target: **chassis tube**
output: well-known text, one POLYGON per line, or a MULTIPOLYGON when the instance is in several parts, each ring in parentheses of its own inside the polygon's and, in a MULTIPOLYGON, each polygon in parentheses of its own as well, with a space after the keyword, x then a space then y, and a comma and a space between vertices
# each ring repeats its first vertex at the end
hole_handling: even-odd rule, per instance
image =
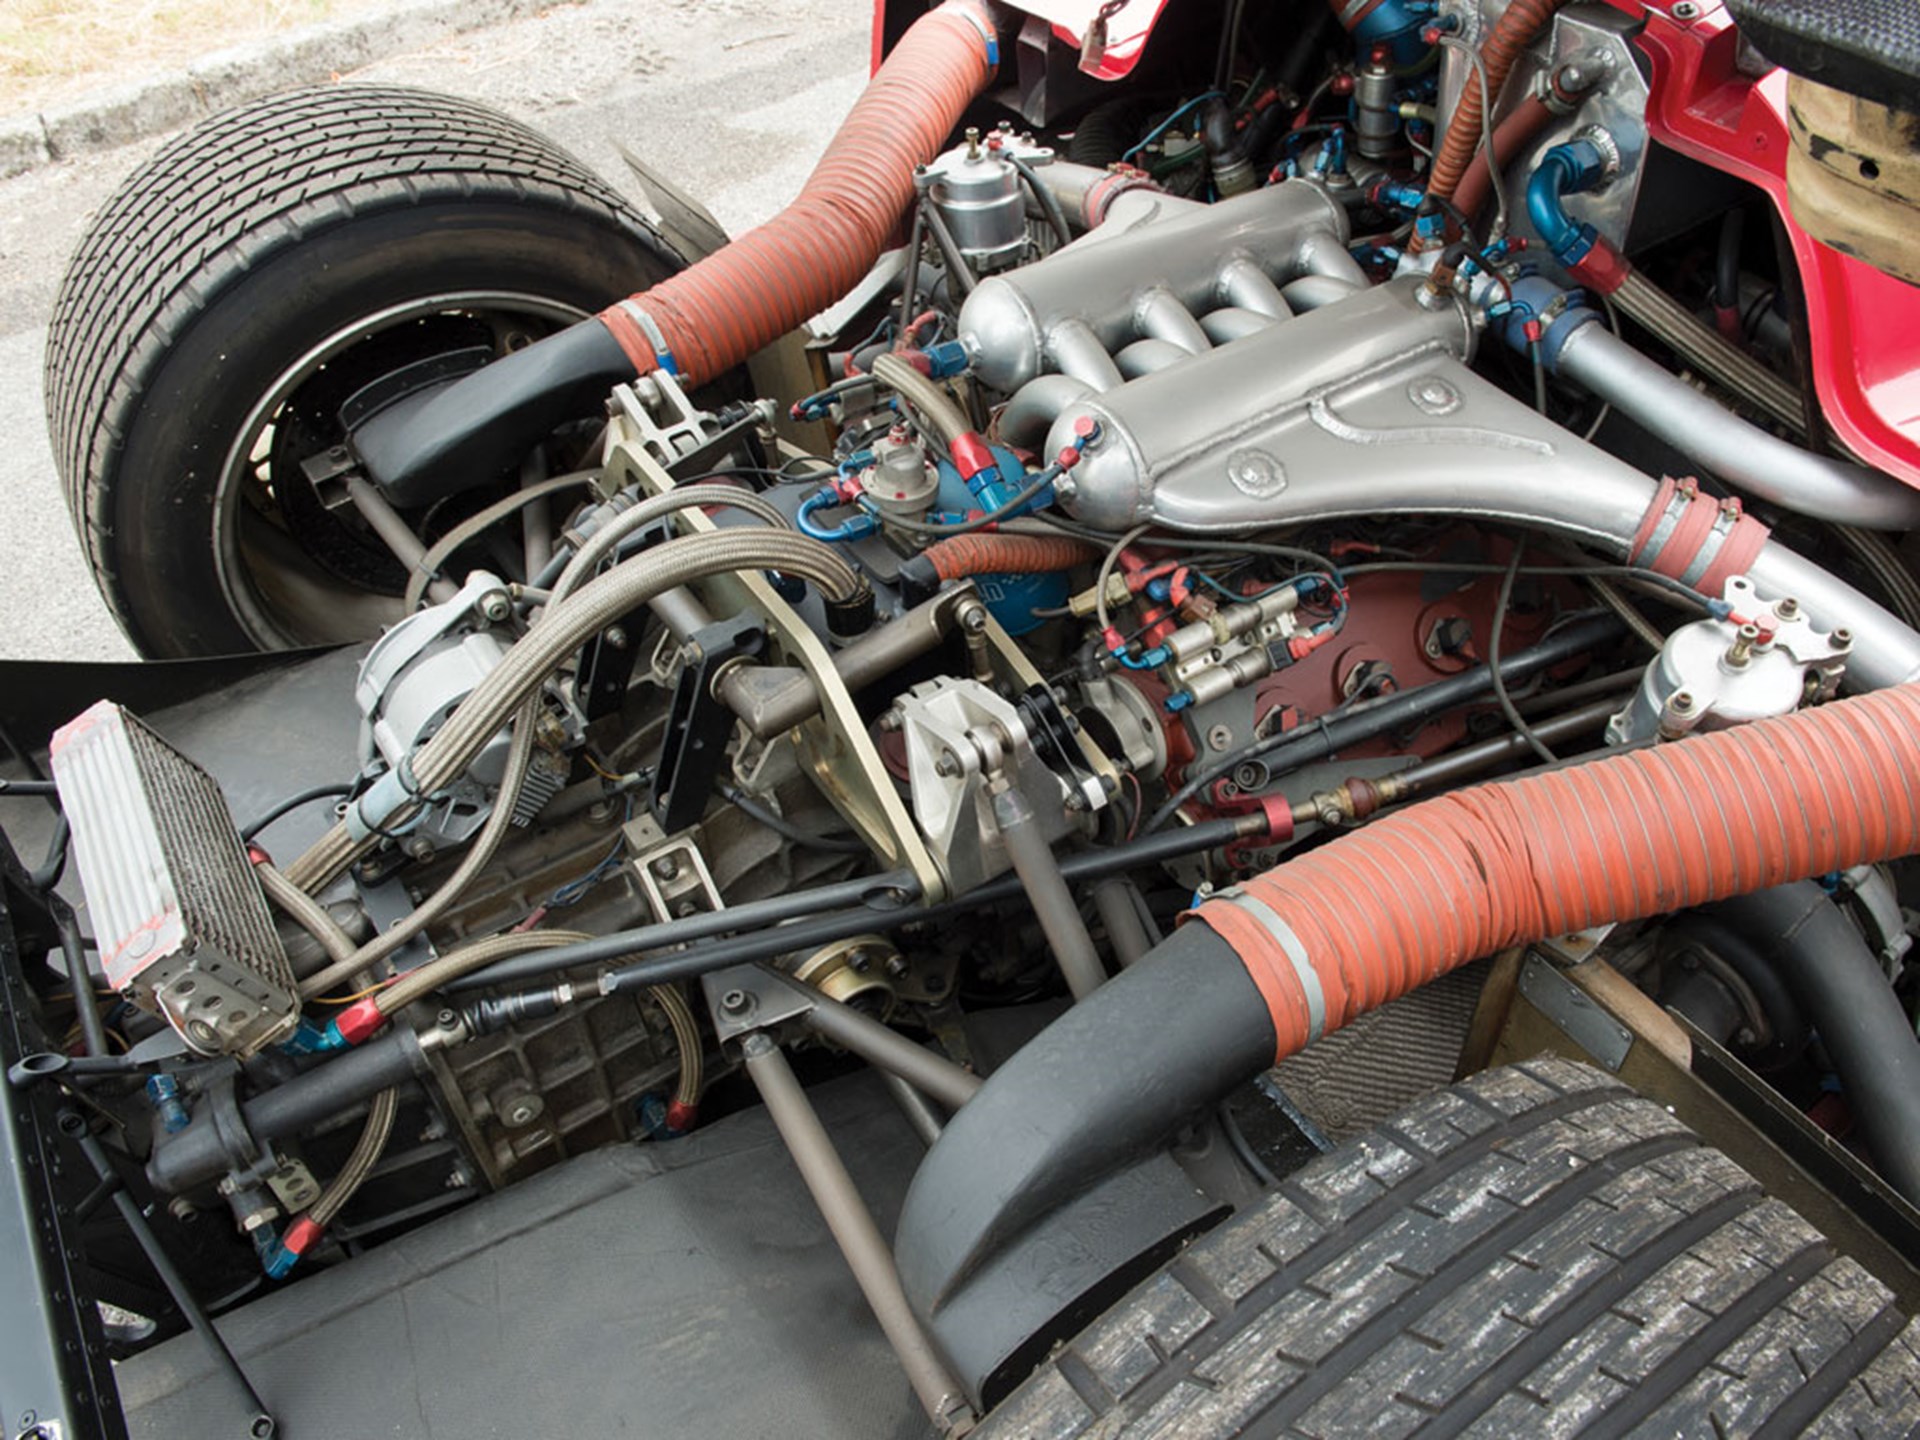
POLYGON ((764 1034, 753 1034, 743 1042, 746 1069, 858 1283, 928 1415, 942 1432, 951 1431, 968 1413, 960 1382, 947 1369, 909 1305, 890 1252, 841 1158, 778 1045, 764 1034))
POLYGON ((787 982, 807 991, 811 1007, 802 1019, 808 1027, 952 1111, 960 1110, 982 1086, 982 1079, 920 1045, 863 1012, 811 989, 800 982, 787 982))
POLYGON ((992 811, 1010 859, 1075 1000, 1081 1000, 1100 986, 1107 977, 1086 926, 1032 806, 1018 789, 1010 786, 993 796, 992 811))

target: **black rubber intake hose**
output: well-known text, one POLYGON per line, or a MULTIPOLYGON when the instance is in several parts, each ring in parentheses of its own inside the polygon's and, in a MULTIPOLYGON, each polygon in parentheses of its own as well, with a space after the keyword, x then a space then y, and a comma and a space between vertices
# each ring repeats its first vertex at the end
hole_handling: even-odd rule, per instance
POLYGON ((419 507, 497 478, 570 416, 593 414, 614 386, 634 379, 633 365, 606 326, 584 321, 510 354, 455 382, 405 398, 361 423, 351 435, 354 451, 378 487, 396 506, 419 507))
POLYGON ((1856 928, 1816 881, 1804 881, 1755 892, 1721 903, 1700 913, 1743 935, 1776 961, 1788 986, 1806 1010, 1842 1082, 1847 1102, 1879 1173, 1906 1198, 1920 1205, 1920 1043, 1879 963, 1856 928))
MULTIPOLYGON (((942 1322, 970 1280, 1063 1205, 1167 1144, 1175 1133, 1273 1060, 1275 1033, 1259 991, 1229 944, 1206 927, 1189 923, 1130 969, 1079 1002, 1013 1056, 951 1120, 909 1187, 896 1236, 896 1256, 906 1294, 964 1381, 978 1394, 992 1391, 1005 1353, 973 1351, 972 1336, 942 1322)), ((1051 1298, 1065 1311, 1076 1297, 1057 1293, 1051 1298)))

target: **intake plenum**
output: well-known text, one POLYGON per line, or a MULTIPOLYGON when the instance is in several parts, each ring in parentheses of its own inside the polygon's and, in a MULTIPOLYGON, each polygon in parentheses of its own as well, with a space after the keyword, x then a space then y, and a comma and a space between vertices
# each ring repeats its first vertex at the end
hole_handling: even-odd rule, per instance
POLYGON ((1099 228, 1040 262, 982 281, 961 308, 958 332, 980 379, 1007 393, 1046 373, 1064 373, 1097 385, 1120 383, 1120 374, 1099 364, 1139 339, 1162 339, 1183 348, 1209 348, 1200 317, 1225 307, 1277 319, 1289 313, 1278 287, 1302 275, 1331 275, 1362 285, 1365 277, 1344 247, 1349 231, 1345 211, 1318 186, 1304 181, 1276 185, 1207 207, 1144 189, 1126 192, 1113 199, 1099 228))

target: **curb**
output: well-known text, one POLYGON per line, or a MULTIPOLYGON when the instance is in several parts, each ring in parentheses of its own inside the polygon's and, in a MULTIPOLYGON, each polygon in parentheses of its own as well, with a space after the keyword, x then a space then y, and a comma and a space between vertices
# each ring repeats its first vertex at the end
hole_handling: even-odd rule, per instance
POLYGON ((183 70, 99 92, 45 111, 0 119, 0 180, 61 160, 115 148, 192 123, 219 110, 276 91, 329 80, 373 61, 453 35, 500 24, 554 8, 554 0, 400 0, 378 14, 319 25, 210 54, 183 70))

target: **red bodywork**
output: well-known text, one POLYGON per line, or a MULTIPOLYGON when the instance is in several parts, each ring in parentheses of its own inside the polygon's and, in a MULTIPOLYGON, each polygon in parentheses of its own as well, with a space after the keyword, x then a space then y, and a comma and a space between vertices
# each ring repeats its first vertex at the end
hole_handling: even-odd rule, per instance
MULTIPOLYGON (((1764 190, 1782 219, 1799 264, 1808 307, 1814 379, 1831 430, 1863 459, 1914 486, 1920 486, 1920 290, 1817 241, 1795 222, 1786 197, 1787 130, 1786 73, 1776 70, 1756 79, 1735 68, 1737 35, 1719 0, 1710 0, 1686 23, 1630 0, 1607 0, 1617 8, 1648 20, 1638 44, 1652 66, 1649 132, 1658 143, 1764 190)), ((1107 48, 1094 76, 1119 81, 1132 72, 1168 0, 1132 0, 1109 16, 1107 48)), ((1012 0, 1013 7, 1046 20, 1059 40, 1075 48, 1102 8, 1102 0, 1012 0)), ((876 66, 883 43, 884 2, 876 6, 874 37, 876 66)))
POLYGON ((1685 24, 1653 13, 1638 45, 1653 63, 1649 131, 1656 141, 1765 190, 1781 217, 1798 260, 1807 301, 1816 387, 1829 425, 1863 459, 1914 485, 1920 485, 1920 290, 1815 240, 1796 223, 1787 204, 1785 171, 1789 147, 1785 72, 1776 70, 1756 80, 1735 69, 1737 36, 1725 11, 1718 6, 1685 24))

